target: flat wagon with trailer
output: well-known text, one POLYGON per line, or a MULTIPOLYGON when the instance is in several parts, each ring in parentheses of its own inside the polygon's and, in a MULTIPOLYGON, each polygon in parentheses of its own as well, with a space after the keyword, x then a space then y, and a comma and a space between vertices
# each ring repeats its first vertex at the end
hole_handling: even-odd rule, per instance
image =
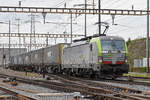
POLYGON ((48 47, 44 48, 43 48, 36 50, 25 53, 20 55, 14 56, 12 56, 10 62, 9 66, 13 69, 26 70, 24 69, 36 72, 41 72, 43 70, 47 70, 45 71, 50 73, 55 72, 60 72, 61 68, 62 59, 61 55, 62 57, 62 52, 63 48, 68 44, 62 43, 58 44, 48 47))

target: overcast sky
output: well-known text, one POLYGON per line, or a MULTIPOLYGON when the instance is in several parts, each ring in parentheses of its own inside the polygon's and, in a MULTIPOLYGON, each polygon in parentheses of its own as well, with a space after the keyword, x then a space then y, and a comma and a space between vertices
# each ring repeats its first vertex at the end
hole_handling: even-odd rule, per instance
MULTIPOLYGON (((138 38, 145 37, 146 35, 146 16, 120 16, 116 15, 115 18, 115 24, 118 24, 116 25, 112 25, 112 19, 110 15, 102 15, 102 22, 106 22, 109 23, 110 27, 107 33, 107 35, 115 35, 123 37, 127 40, 129 38, 133 39, 138 38)), ((102 9, 132 9, 132 4, 134 7, 134 9, 139 10, 146 10, 146 0, 101 0, 101 5, 102 9)), ((67 6, 68 7, 72 7, 76 4, 83 4, 85 0, 22 0, 22 5, 20 6, 27 7, 25 6, 32 7, 64 7, 65 2, 67 6)), ((65 30, 69 35, 70 31, 70 25, 52 24, 43 24, 43 19, 42 14, 35 14, 37 15, 35 19, 36 19, 35 30, 38 33, 43 32, 41 33, 46 33, 48 32, 52 34, 58 34, 56 33, 62 34, 65 30)), ((16 24, 18 22, 14 19, 20 18, 21 20, 20 32, 30 32, 30 14, 25 14, 19 13, 21 14, 13 13, 1 13, 0 16, 0 21, 2 22, 6 22, 11 19, 11 23, 16 24)), ((98 26, 94 24, 96 23, 98 19, 98 15, 87 15, 87 34, 90 35, 98 33, 98 26)), ((78 23, 73 25, 73 33, 78 34, 84 34, 84 15, 81 15, 77 17, 73 14, 73 23, 78 23)), ((47 14, 46 17, 46 21, 49 22, 59 22, 57 23, 66 22, 70 22, 70 15, 58 14, 47 14)), ((0 6, 18 6, 20 0, 0 0, 0 6)), ((0 28, 2 34, 2 32, 8 33, 8 25, 6 24, 0 24, 0 28)), ((92 4, 93 1, 95 1, 95 8, 98 8, 98 1, 96 0, 87 0, 88 4, 92 4)), ((11 32, 17 32, 17 26, 13 25, 11 25, 11 32)), ((5 42, 1 37, 0 41, 1 43, 8 42, 5 38, 5 42)), ((18 43, 17 39, 14 40, 12 39, 14 43, 18 43)), ((105 28, 106 27, 102 26, 102 33, 105 28)), ((51 40, 49 41, 54 43, 54 39, 49 39, 51 40)), ((56 41, 59 42, 59 41, 63 42, 63 39, 56 41)), ((91 9, 91 6, 87 7, 91 9)), ((36 41, 41 43, 41 41, 36 41)), ((44 44, 45 40, 43 40, 44 44)))

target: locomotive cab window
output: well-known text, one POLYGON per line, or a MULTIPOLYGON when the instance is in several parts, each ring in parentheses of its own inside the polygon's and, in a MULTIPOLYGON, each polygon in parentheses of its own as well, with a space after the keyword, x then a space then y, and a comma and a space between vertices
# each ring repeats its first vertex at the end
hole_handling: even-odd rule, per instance
POLYGON ((116 50, 114 51, 118 50, 121 51, 125 51, 125 42, 122 40, 102 40, 101 43, 103 52, 104 51, 106 51, 113 50, 111 51, 116 50))

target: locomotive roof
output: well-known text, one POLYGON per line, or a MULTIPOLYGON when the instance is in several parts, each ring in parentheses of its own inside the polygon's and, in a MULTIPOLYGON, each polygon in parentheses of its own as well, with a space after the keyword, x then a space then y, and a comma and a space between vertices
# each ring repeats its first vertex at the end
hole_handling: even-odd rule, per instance
POLYGON ((121 37, 115 36, 101 36, 100 39, 103 40, 125 40, 121 37))

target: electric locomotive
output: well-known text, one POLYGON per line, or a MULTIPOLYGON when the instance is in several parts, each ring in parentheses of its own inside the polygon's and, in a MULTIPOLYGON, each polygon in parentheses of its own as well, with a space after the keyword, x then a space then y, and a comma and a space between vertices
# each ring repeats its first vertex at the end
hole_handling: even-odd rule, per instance
POLYGON ((70 75, 81 76, 85 76, 96 77, 105 78, 109 77, 110 78, 114 78, 119 77, 123 75, 123 73, 128 73, 128 70, 129 66, 127 62, 128 54, 126 43, 123 38, 114 36, 88 36, 90 37, 83 38, 79 40, 75 40, 74 43, 70 44, 66 44, 62 43, 58 44, 48 47, 36 50, 22 54, 15 56, 10 57, 10 62, 9 67, 13 69, 24 70, 24 69, 33 71, 38 72, 42 72, 42 70, 44 70, 48 73, 60 73, 70 75))
POLYGON ((92 77, 112 78, 114 78, 119 77, 123 75, 123 73, 128 73, 128 70, 129 66, 127 62, 128 54, 127 46, 126 43, 123 38, 115 36, 99 36, 97 37, 92 37, 84 38, 80 40, 76 40, 75 43, 74 43, 67 47, 63 49, 62 62, 62 69, 64 73, 72 75, 77 75, 82 76, 86 75, 92 77))

